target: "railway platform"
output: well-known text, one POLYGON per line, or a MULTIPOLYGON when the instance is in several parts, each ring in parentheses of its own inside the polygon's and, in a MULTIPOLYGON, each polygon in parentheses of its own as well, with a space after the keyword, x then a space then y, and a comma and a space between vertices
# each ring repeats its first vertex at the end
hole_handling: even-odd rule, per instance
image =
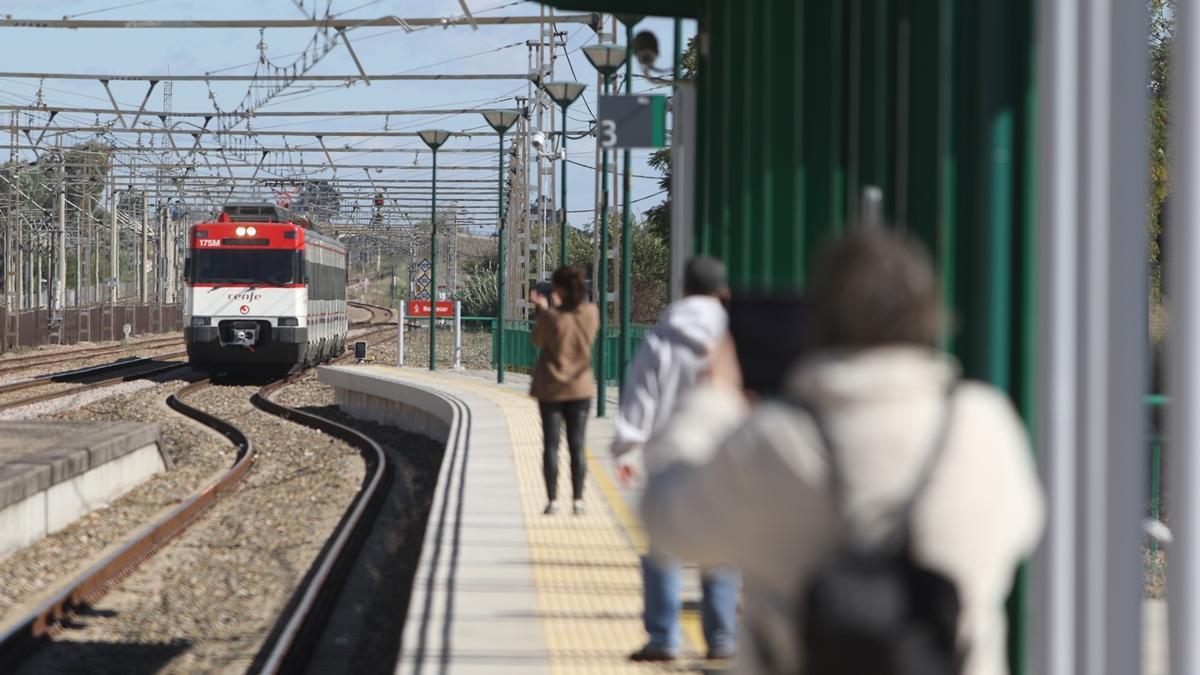
MULTIPOLYGON (((640 556, 645 538, 636 519, 633 495, 619 489, 606 449, 613 430, 610 419, 589 418, 586 514, 573 516, 569 507, 552 516, 543 515, 545 493, 541 470, 541 430, 535 401, 527 396, 528 378, 513 375, 505 385, 497 385, 487 372, 450 372, 380 366, 321 367, 320 380, 334 387, 339 406, 352 415, 392 424, 448 442, 406 619, 397 672, 498 673, 612 673, 720 671, 731 664, 704 660, 698 613, 687 608, 697 606, 699 587, 685 587, 684 650, 677 662, 657 666, 631 663, 627 656, 643 644, 640 556)), ((560 494, 570 495, 568 471, 560 471, 560 494)), ((610 410, 616 411, 616 389, 610 392, 610 410)))
POLYGON ((63 528, 81 516, 128 491, 169 466, 169 457, 161 449, 158 425, 130 422, 16 421, 0 422, 0 558, 48 534, 63 528))

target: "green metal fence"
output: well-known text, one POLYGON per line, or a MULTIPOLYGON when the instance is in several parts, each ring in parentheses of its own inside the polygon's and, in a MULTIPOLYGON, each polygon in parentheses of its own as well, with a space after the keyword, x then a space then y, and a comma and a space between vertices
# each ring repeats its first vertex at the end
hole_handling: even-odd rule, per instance
MULTIPOLYGON (((506 321, 505 359, 508 371, 531 372, 537 359, 538 351, 531 343, 532 321, 506 321)), ((608 328, 604 337, 607 356, 605 367, 605 378, 610 381, 616 381, 620 371, 620 365, 617 358, 619 339, 619 328, 615 326, 608 328)), ((645 325, 634 325, 630 327, 631 349, 630 354, 636 354, 646 336, 654 327, 645 325)), ((594 371, 598 360, 598 349, 594 347, 592 357, 594 371)))

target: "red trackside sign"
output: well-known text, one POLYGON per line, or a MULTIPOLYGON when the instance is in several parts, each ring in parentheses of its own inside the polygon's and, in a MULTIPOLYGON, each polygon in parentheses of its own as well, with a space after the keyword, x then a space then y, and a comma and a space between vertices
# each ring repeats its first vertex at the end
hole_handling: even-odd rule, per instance
POLYGON ((436 312, 435 316, 438 318, 453 318, 454 314, 454 305, 453 301, 438 301, 434 303, 430 301, 420 300, 411 300, 407 302, 406 315, 413 318, 428 317, 431 311, 431 305, 436 305, 436 312))

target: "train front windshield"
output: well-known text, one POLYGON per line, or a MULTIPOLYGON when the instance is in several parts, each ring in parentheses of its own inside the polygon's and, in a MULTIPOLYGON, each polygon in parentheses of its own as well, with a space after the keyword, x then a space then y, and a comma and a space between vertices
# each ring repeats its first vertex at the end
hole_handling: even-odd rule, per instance
POLYGON ((275 285, 301 283, 301 253, 295 250, 235 249, 193 249, 189 269, 189 282, 196 284, 248 285, 259 284, 275 285))

